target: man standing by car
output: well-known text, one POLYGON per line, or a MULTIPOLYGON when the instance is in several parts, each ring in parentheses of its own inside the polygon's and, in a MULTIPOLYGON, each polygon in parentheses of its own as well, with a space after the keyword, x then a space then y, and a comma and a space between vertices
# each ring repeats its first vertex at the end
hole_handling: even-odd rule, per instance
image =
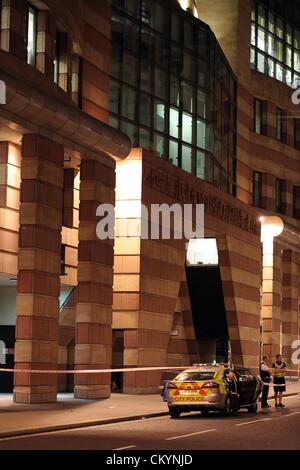
POLYGON ((285 381, 286 363, 282 361, 282 357, 281 354, 277 354, 275 362, 272 364, 274 381, 273 379, 274 386, 275 402, 275 407, 282 407, 286 406, 282 403, 283 392, 286 390, 285 381))
POLYGON ((267 403, 268 398, 269 389, 269 385, 271 378, 271 369, 269 366, 269 360, 267 356, 263 356, 263 359, 260 365, 260 377, 263 383, 262 393, 261 404, 262 408, 267 408, 271 406, 267 403))

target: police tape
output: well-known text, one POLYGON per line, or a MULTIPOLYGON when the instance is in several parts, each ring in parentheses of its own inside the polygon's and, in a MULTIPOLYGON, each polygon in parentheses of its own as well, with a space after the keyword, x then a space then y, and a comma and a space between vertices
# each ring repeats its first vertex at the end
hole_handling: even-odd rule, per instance
POLYGON ((15 373, 30 373, 34 374, 38 373, 49 374, 91 374, 121 372, 131 372, 154 371, 167 371, 172 370, 177 371, 189 369, 192 366, 188 366, 170 367, 166 366, 164 367, 150 367, 130 368, 108 369, 88 369, 66 370, 55 370, 33 369, 16 369, 0 368, 0 372, 15 373))
MULTIPOLYGON (((166 366, 164 367, 145 367, 135 368, 95 369, 64 370, 55 370, 33 369, 16 369, 0 368, 0 372, 13 373, 20 373, 41 374, 39 373, 48 374, 92 374, 109 373, 122 372, 120 373, 129 372, 133 372, 156 371, 180 371, 188 369, 194 366, 186 366, 170 367, 166 366)), ((287 384, 277 384, 273 382, 266 383, 262 381, 262 385, 269 387, 269 386, 278 387, 285 387, 287 384)))

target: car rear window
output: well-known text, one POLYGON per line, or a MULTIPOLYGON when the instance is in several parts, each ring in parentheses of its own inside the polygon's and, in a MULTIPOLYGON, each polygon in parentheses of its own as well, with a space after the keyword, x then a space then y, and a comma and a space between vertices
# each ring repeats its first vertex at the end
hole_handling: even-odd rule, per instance
POLYGON ((214 378, 214 376, 215 372, 211 371, 202 371, 198 372, 184 372, 177 376, 175 380, 180 382, 189 381, 195 381, 210 380, 214 378))

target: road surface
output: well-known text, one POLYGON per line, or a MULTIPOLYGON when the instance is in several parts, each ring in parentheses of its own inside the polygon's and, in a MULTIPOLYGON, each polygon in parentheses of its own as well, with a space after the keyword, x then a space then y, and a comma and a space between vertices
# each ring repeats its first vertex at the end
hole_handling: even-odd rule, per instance
POLYGON ((207 416, 203 416, 198 413, 183 414, 179 419, 172 419, 168 416, 77 429, 13 438, 0 439, 0 450, 105 450, 166 450, 203 449, 236 450, 268 449, 273 450, 300 450, 300 396, 285 397, 285 409, 274 409, 274 401, 269 401, 273 405, 271 409, 261 410, 256 414, 251 414, 246 411, 241 411, 237 416, 229 417, 223 417, 218 414, 212 413, 207 416))

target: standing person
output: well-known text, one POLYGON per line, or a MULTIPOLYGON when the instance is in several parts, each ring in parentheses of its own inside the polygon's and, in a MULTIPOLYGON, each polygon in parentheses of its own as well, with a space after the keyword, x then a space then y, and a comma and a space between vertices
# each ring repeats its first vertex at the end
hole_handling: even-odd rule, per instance
POLYGON ((272 364, 274 381, 273 379, 274 386, 275 402, 275 407, 282 407, 286 406, 282 403, 283 392, 286 390, 285 381, 286 363, 282 361, 282 357, 281 354, 277 354, 275 362, 272 364))
POLYGON ((271 378, 271 369, 269 366, 269 361, 268 356, 263 356, 263 359, 260 365, 260 377, 264 384, 263 385, 262 393, 261 406, 263 408, 267 408, 271 406, 267 403, 268 398, 269 389, 269 385, 271 378))

